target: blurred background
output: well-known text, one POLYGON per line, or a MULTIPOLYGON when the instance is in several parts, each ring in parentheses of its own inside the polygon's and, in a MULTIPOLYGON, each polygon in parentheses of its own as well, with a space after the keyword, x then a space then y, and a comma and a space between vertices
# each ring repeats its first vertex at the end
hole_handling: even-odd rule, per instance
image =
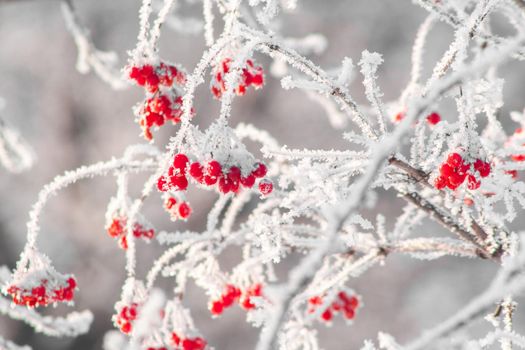
MULTIPOLYGON (((131 111, 132 106, 143 99, 142 89, 131 86, 124 91, 114 91, 93 74, 82 75, 75 70, 77 49, 62 20, 59 0, 15 1, 0 1, 0 96, 7 102, 2 117, 18 129, 34 148, 38 158, 34 168, 16 176, 0 168, 0 263, 13 268, 25 241, 27 214, 40 189, 56 175, 79 166, 120 156, 127 145, 144 142, 131 111)), ((39 243, 45 253, 50 255, 59 271, 75 273, 80 285, 74 309, 91 309, 95 315, 95 321, 89 333, 74 339, 56 339, 37 334, 20 322, 0 316, 0 335, 19 343, 31 345, 35 349, 101 349, 103 333, 112 328, 113 304, 118 300, 124 276, 124 253, 104 231, 104 214, 109 198, 115 194, 114 177, 108 176, 75 184, 50 201, 44 212, 39 243)), ((365 339, 375 339, 379 330, 389 333, 402 343, 449 316, 488 285, 496 269, 490 262, 452 258, 422 261, 391 255, 384 266, 377 266, 349 285, 363 296, 365 306, 351 327, 338 318, 331 327, 319 326, 322 347, 326 349, 359 349, 365 339)), ((285 35, 301 37, 313 33, 322 33, 328 40, 327 50, 313 60, 325 68, 336 68, 346 55, 358 63, 363 49, 380 52, 385 60, 379 71, 379 82, 387 101, 397 98, 409 79, 411 47, 418 27, 427 13, 407 0, 381 0, 329 1, 300 0, 297 11, 283 15, 282 31, 285 35)), ((249 92, 235 102, 233 124, 244 121, 270 131, 279 142, 288 146, 327 149, 348 147, 341 139, 341 131, 332 129, 323 110, 300 91, 282 91, 279 81, 267 76, 266 86, 262 90, 249 92)), ((76 1, 78 14, 89 28, 94 42, 100 50, 115 50, 124 66, 128 51, 134 47, 138 30, 139 0, 76 1)), ((215 349, 252 349, 256 341, 258 332, 245 322, 244 311, 234 307, 215 321, 210 317, 204 292, 192 286, 185 301, 191 308, 197 326, 215 349)), ((171 230, 182 227, 197 230, 204 228, 204 218, 216 195, 195 190, 189 197, 195 212, 187 224, 172 223, 161 207, 161 199, 156 195, 147 202, 145 213, 157 228, 171 230)), ((165 27, 162 35, 160 56, 182 64, 191 71, 199 59, 205 47, 202 35, 182 35, 165 27)), ((505 79, 505 106, 501 114, 507 132, 517 127, 508 117, 508 111, 523 109, 522 83, 525 77, 524 65, 513 62, 500 72, 505 79)), ((424 77, 446 49, 454 34, 445 24, 437 24, 431 33, 426 47, 424 77)), ((206 83, 198 90, 195 121, 205 127, 216 117, 219 105, 211 97, 206 83)), ((404 203, 391 192, 380 193, 377 211, 386 215, 388 228, 392 226, 404 203)), ((162 250, 158 245, 139 243, 139 273, 145 273, 162 250)), ((361 83, 362 77, 358 74, 351 88, 352 95, 359 103, 366 103, 361 83)), ((166 125, 154 138, 161 149, 177 128, 166 125)), ((420 227, 419 235, 439 235, 441 228, 429 223, 420 227)), ((240 254, 232 250, 222 261, 225 269, 231 268, 240 254)), ((517 309, 515 328, 525 330, 525 311, 517 309)), ((506 32, 508 27, 500 17, 491 22, 496 31, 506 32)), ((491 327, 482 319, 470 329, 477 334, 491 327)), ((453 108, 443 105, 439 110, 445 118, 454 118, 453 108)), ((200 8, 198 4, 184 10, 189 15, 200 16, 200 8)), ((68 309, 60 306, 45 313, 64 314, 68 309)), ((289 261, 279 266, 278 272, 285 278, 289 261)), ((257 56, 257 60, 268 70, 270 60, 257 56)), ((514 229, 523 228, 523 219, 517 219, 514 229)), ((170 281, 160 283, 169 289, 170 281)), ((144 178, 136 177, 138 186, 144 178)))

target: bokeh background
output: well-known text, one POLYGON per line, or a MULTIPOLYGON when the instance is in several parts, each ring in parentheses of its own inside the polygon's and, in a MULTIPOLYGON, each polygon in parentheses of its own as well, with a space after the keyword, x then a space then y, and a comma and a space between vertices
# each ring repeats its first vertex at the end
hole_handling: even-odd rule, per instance
MULTIPOLYGON (((123 91, 115 91, 92 74, 82 75, 75 70, 77 50, 62 18, 59 0, 0 1, 0 95, 7 103, 1 115, 21 132, 32 145, 38 158, 34 168, 16 176, 0 168, 0 263, 13 267, 25 241, 27 214, 41 187, 66 170, 121 155, 127 145, 143 142, 130 108, 143 98, 141 89, 131 87, 123 91)), ((51 256, 60 271, 75 273, 80 285, 75 307, 79 310, 89 308, 95 313, 95 321, 89 333, 74 339, 56 339, 37 334, 20 322, 0 316, 0 334, 20 344, 29 344, 35 349, 101 349, 103 333, 112 328, 111 317, 124 277, 124 254, 104 231, 104 214, 108 200, 115 192, 114 177, 108 176, 75 184, 50 201, 44 212, 39 242, 43 250, 51 256)), ((365 305, 352 327, 338 319, 330 328, 320 325, 321 345, 326 349, 358 349, 364 340, 376 338, 378 330, 384 331, 405 342, 454 312, 487 286, 497 269, 490 262, 448 258, 432 261, 420 261, 392 255, 384 266, 376 266, 360 279, 351 281, 351 286, 363 296, 365 305)), ((363 49, 380 52, 385 61, 380 70, 380 84, 387 100, 396 99, 409 79, 411 47, 418 27, 428 14, 408 0, 382 0, 328 1, 300 0, 297 11, 283 15, 282 33, 299 37, 313 33, 322 33, 329 40, 326 52, 311 58, 325 68, 337 67, 346 55, 358 63, 363 49)), ((268 77, 265 88, 235 101, 233 122, 247 121, 269 131, 282 143, 294 147, 342 149, 347 146, 341 139, 341 131, 332 129, 322 109, 299 91, 283 91, 278 80, 268 77)), ((123 66, 128 51, 134 47, 138 30, 138 0, 76 1, 79 16, 90 29, 93 40, 99 49, 116 51, 123 66)), ((191 287, 186 303, 191 306, 197 326, 216 349, 252 349, 259 331, 244 322, 244 311, 234 307, 218 319, 211 320, 205 296, 198 288, 191 287)), ((183 35, 165 27, 161 42, 161 57, 181 63, 191 71, 205 48, 202 35, 183 35)), ((500 115, 508 131, 517 126, 508 119, 508 111, 523 109, 522 89, 525 73, 522 64, 512 62, 500 72, 505 79, 505 106, 500 115)), ((453 38, 453 32, 444 24, 437 24, 430 35, 425 54, 425 77, 453 38)), ((204 216, 212 205, 215 195, 200 191, 190 194, 195 213, 185 227, 197 230, 204 227, 204 216)), ((206 127, 217 114, 219 104, 211 98, 206 83, 198 92, 196 122, 206 127)), ((403 202, 392 193, 382 192, 376 210, 366 214, 374 217, 378 211, 386 215, 387 225, 392 226, 403 202)), ((159 228, 172 230, 183 226, 169 221, 157 196, 147 202, 146 215, 159 228)), ((157 244, 140 244, 139 271, 145 273, 162 250, 157 244)), ((365 103, 360 73, 350 89, 357 102, 365 103)), ((417 233, 423 236, 445 234, 438 226, 429 223, 420 227, 417 233)), ((177 128, 167 126, 157 133, 156 142, 161 148, 177 128)), ((240 254, 233 249, 222 260, 225 270, 234 265, 240 254)), ((508 33, 509 29, 503 18, 493 18, 491 25, 499 33, 508 33)), ((525 313, 520 309, 516 314, 516 329, 525 330, 525 313)), ((469 329, 478 334, 491 327, 482 319, 469 329)), ((440 111, 446 119, 456 117, 451 106, 443 105, 440 111)), ((198 4, 184 9, 188 15, 199 16, 200 8, 198 4)), ((293 258, 277 267, 283 278, 293 258)), ((64 314, 67 308, 59 307, 44 312, 64 314)), ((268 68, 270 61, 264 57, 256 58, 268 68)), ((523 228, 523 219, 517 219, 514 229, 523 228)), ((136 177, 137 191, 143 178, 136 177)), ((169 290, 170 280, 160 283, 169 290)))

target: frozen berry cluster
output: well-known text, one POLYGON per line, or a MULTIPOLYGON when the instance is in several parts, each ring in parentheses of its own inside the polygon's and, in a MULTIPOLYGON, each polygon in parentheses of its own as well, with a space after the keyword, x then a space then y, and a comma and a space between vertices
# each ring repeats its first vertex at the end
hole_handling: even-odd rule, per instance
POLYGON ((480 159, 476 159, 474 163, 467 163, 460 154, 455 152, 448 155, 447 161, 440 166, 440 175, 435 180, 434 184, 436 188, 440 190, 446 187, 453 190, 457 189, 466 179, 468 189, 475 190, 480 187, 481 183, 475 174, 476 172, 482 178, 488 177, 491 171, 491 166, 489 162, 486 162, 480 159), (474 172, 470 171, 473 165, 474 172))
MULTIPOLYGON (((264 79, 263 68, 254 64, 253 60, 248 59, 242 69, 242 73, 235 88, 235 93, 240 96, 244 95, 248 87, 252 87, 258 89, 262 87, 264 83, 264 79)), ((230 66, 232 62, 232 58, 226 58, 215 67, 213 74, 213 78, 211 82, 211 91, 215 98, 220 99, 226 90, 225 77, 230 71, 230 66)))
POLYGON ((148 93, 156 93, 159 89, 160 86, 169 87, 173 86, 174 82, 180 85, 184 84, 186 80, 186 77, 183 71, 174 65, 162 62, 157 65, 146 64, 141 66, 131 66, 127 68, 129 78, 136 82, 137 85, 145 88, 148 93))
POLYGON ((171 335, 171 339, 174 345, 182 349, 183 350, 203 350, 206 348, 207 344, 206 340, 204 338, 200 337, 188 338, 190 337, 183 337, 179 336, 175 331, 171 335))
POLYGON ((188 202, 181 200, 177 201, 176 197, 167 197, 164 203, 164 207, 170 215, 173 220, 180 219, 185 220, 189 218, 191 214, 192 210, 188 202))
POLYGON ((155 127, 157 128, 162 126, 167 122, 171 121, 174 125, 180 123, 183 112, 182 109, 182 97, 174 95, 162 95, 158 94, 147 98, 139 108, 137 113, 139 116, 139 124, 142 128, 145 139, 152 140, 153 137, 151 129, 155 127))
POLYGON ((233 285, 228 284, 220 298, 210 302, 209 307, 211 314, 217 316, 222 314, 224 310, 232 306, 236 302, 238 302, 240 306, 246 310, 250 310, 255 308, 255 305, 251 299, 253 297, 262 297, 262 284, 256 283, 243 291, 239 288, 233 285))
MULTIPOLYGON (((321 320, 326 322, 330 322, 333 318, 335 313, 341 312, 346 319, 351 320, 355 318, 356 312, 360 305, 358 297, 354 295, 350 296, 344 291, 338 292, 338 294, 336 299, 330 305, 321 315, 321 320)), ((323 297, 319 296, 313 296, 308 301, 308 313, 314 313, 318 307, 323 306, 323 297)))
MULTIPOLYGON (((435 112, 433 112, 428 115, 427 114, 426 120, 428 124, 432 126, 436 125, 441 122, 442 119, 439 113, 435 112)), ((397 123, 401 122, 404 118, 405 117, 405 113, 403 110, 402 112, 398 112, 394 117, 393 122, 397 123)))
POLYGON ((18 305, 24 305, 32 308, 39 306, 47 306, 47 305, 59 302, 69 302, 73 300, 74 296, 74 291, 77 285, 76 281, 73 277, 69 277, 64 285, 51 288, 49 286, 48 280, 46 279, 41 280, 38 286, 30 288, 24 288, 16 285, 12 285, 7 288, 7 293, 11 295, 13 302, 18 305))
POLYGON ((127 68, 129 78, 135 82, 138 86, 144 87, 147 97, 141 105, 135 108, 135 113, 138 118, 138 122, 142 129, 144 138, 151 141, 153 137, 151 129, 160 127, 170 120, 174 124, 181 122, 182 110, 182 98, 175 93, 173 88, 175 83, 181 85, 185 83, 186 77, 183 71, 174 65, 162 62, 156 65, 148 64, 140 66, 131 66, 127 68))
MULTIPOLYGON (((107 231, 110 236, 114 238, 118 239, 119 245, 122 249, 128 249, 128 244, 126 234, 126 230, 127 218, 123 216, 115 216, 111 221, 107 227, 107 231)), ((133 226, 133 236, 136 238, 141 238, 147 240, 151 240, 154 236, 154 230, 151 228, 146 228, 141 223, 135 222, 133 226)))
POLYGON ((117 314, 112 317, 116 327, 120 329, 122 333, 126 334, 130 334, 132 330, 133 326, 133 322, 137 319, 138 315, 138 303, 132 303, 129 305, 123 305, 120 309, 117 314))
MULTIPOLYGON (((220 193, 226 194, 230 192, 237 193, 241 187, 249 188, 253 187, 257 179, 264 178, 267 172, 266 166, 261 163, 256 163, 253 170, 249 174, 243 175, 240 168, 236 166, 226 167, 222 165, 216 160, 212 160, 202 164, 197 161, 190 164, 189 159, 185 154, 180 153, 174 156, 173 164, 168 170, 168 174, 160 176, 157 183, 159 191, 164 192, 169 190, 182 191, 186 190, 188 186, 188 176, 192 178, 198 183, 210 187, 216 187, 220 193)), ((273 185, 268 179, 263 179, 259 181, 259 190, 261 194, 266 195, 270 194, 273 189, 273 185)))

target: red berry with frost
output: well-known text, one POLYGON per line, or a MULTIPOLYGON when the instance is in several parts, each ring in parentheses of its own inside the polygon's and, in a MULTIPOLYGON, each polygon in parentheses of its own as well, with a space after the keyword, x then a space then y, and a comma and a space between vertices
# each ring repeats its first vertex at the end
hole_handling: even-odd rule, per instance
POLYGON ((270 194, 273 190, 273 184, 271 181, 267 180, 261 180, 259 184, 259 191, 261 194, 265 196, 270 194))
POLYGON ((478 171, 481 177, 486 177, 490 174, 491 170, 491 168, 490 163, 482 161, 483 160, 477 159, 474 164, 474 169, 478 171))
POLYGON ((462 166, 463 161, 462 156, 457 153, 452 153, 448 156, 447 160, 447 164, 451 166, 452 167, 459 167, 461 164, 462 166))
POLYGON ((198 162, 195 162, 190 165, 189 172, 190 176, 192 176, 196 181, 201 182, 202 182, 203 178, 203 172, 204 170, 202 165, 198 162))
POLYGON ((477 180, 475 176, 469 174, 467 177, 468 184, 467 182, 468 189, 473 190, 474 190, 479 188, 481 183, 479 182, 481 181, 477 180))
POLYGON ((244 187, 249 188, 253 187, 253 186, 255 182, 255 176, 251 174, 249 176, 243 177, 240 178, 240 182, 244 187))
POLYGON ((168 185, 165 176, 160 176, 158 180, 157 181, 157 187, 159 191, 164 192, 168 190, 168 185))
POLYGON ((186 202, 181 202, 178 208, 178 213, 180 217, 180 218, 185 219, 189 218, 189 217, 191 214, 192 210, 188 203, 186 202))
POLYGON ((165 202, 165 208, 169 210, 171 209, 177 204, 177 200, 173 197, 169 197, 165 202))
POLYGON ((187 165, 189 161, 188 157, 184 154, 177 154, 174 158, 173 165, 174 167, 183 170, 181 171, 185 171, 187 165))
POLYGON ((267 167, 262 163, 258 163, 257 165, 256 163, 256 168, 252 171, 252 175, 253 175, 257 178, 261 178, 267 175, 267 167))
POLYGON ((232 190, 232 184, 228 177, 221 177, 219 180, 218 185, 219 191, 224 194, 226 194, 232 190))
POLYGON ((210 304, 209 308, 212 315, 218 315, 222 314, 224 308, 222 302, 223 301, 217 300, 215 301, 214 301, 210 304))
POLYGON ((170 178, 170 184, 176 188, 177 190, 182 191, 186 190, 188 186, 188 181, 185 175, 176 175, 171 177, 170 178))
POLYGON ((218 178, 222 173, 222 168, 219 162, 213 160, 209 162, 207 166, 207 175, 218 178))
POLYGON ((213 185, 217 183, 218 179, 217 177, 205 175, 203 178, 204 183, 209 186, 213 185))
POLYGON ((443 176, 441 175, 436 178, 434 182, 435 187, 439 190, 443 189, 447 184, 447 179, 443 176))
POLYGON ((238 167, 234 166, 232 166, 229 171, 228 176, 229 180, 233 182, 239 182, 241 177, 241 171, 238 167))

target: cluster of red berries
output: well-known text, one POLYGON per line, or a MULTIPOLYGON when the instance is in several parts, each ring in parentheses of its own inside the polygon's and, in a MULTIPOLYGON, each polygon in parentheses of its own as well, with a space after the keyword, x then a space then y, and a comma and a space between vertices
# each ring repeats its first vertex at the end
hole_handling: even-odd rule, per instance
POLYGON ((128 67, 128 76, 140 86, 144 87, 147 92, 154 95, 147 97, 142 106, 135 110, 138 117, 138 122, 142 129, 145 139, 152 140, 153 136, 151 130, 154 127, 160 127, 170 120, 174 125, 180 122, 182 114, 182 98, 176 95, 172 92, 160 91, 160 87, 171 88, 175 82, 180 85, 185 83, 186 78, 184 73, 174 65, 168 64, 162 62, 155 66, 148 64, 138 67, 136 66, 128 67))
MULTIPOLYGON (((127 217, 114 217, 111 222, 107 229, 108 234, 112 237, 118 239, 120 247, 123 249, 127 249, 128 247, 127 239, 125 230, 126 230, 127 217)), ((134 237, 138 238, 142 238, 147 240, 151 240, 154 235, 154 230, 151 228, 148 229, 139 223, 136 222, 133 226, 133 232, 134 237)))
MULTIPOLYGON (((435 125, 441 122, 441 118, 440 114, 436 112, 433 112, 428 115, 427 114, 426 120, 429 125, 435 125)), ((398 112, 394 117, 394 122, 398 123, 399 122, 405 117, 405 112, 398 112)))
POLYGON ((14 285, 7 288, 7 293, 11 295, 13 302, 18 305, 24 305, 29 307, 46 306, 52 303, 61 302, 68 302, 73 300, 74 295, 74 291, 77 285, 76 281, 73 277, 69 277, 66 281, 67 285, 58 288, 50 289, 47 287, 48 283, 47 279, 42 280, 38 286, 29 289, 18 287, 14 285))
POLYGON ((236 302, 238 302, 240 306, 246 310, 250 310, 255 308, 255 304, 251 300, 252 297, 258 297, 262 296, 262 285, 258 283, 253 285, 244 291, 242 291, 237 287, 230 284, 226 285, 226 289, 225 290, 219 299, 210 302, 209 307, 211 314, 217 316, 222 314, 224 310, 232 306, 236 302))
POLYGON ((132 330, 132 326, 133 322, 137 319, 138 313, 137 308, 138 310, 138 303, 132 303, 128 306, 124 305, 114 317, 114 321, 116 326, 120 329, 122 333, 126 334, 130 334, 132 330))
POLYGON ((153 136, 151 130, 154 127, 160 127, 170 120, 174 125, 181 122, 181 118, 183 113, 182 106, 183 101, 181 96, 160 95, 156 95, 145 100, 143 105, 138 112, 139 118, 139 124, 142 128, 145 139, 152 140, 153 136))
POLYGON ((129 78, 135 81, 140 86, 144 87, 148 92, 153 93, 157 92, 160 86, 171 87, 175 81, 179 86, 184 84, 186 80, 186 76, 180 69, 173 65, 162 62, 159 65, 155 66, 147 64, 140 67, 134 66, 128 67, 128 72, 129 78))
POLYGON ((476 159, 474 163, 466 163, 460 154, 456 153, 451 153, 448 157, 446 162, 441 165, 440 170, 440 175, 435 180, 434 184, 437 189, 442 189, 447 187, 453 190, 457 189, 467 178, 467 185, 468 189, 473 190, 480 188, 481 183, 474 174, 470 173, 471 165, 473 165, 475 171, 483 178, 489 176, 491 170, 491 166, 489 162, 486 162, 480 159, 476 159))
MULTIPOLYGON (((246 176, 243 176, 239 167, 233 166, 226 172, 218 161, 212 160, 204 165, 198 162, 192 162, 188 168, 189 160, 185 154, 178 153, 174 158, 173 164, 168 170, 168 176, 162 175, 158 180, 157 184, 159 191, 164 192, 170 190, 185 191, 188 186, 188 173, 196 182, 210 187, 215 185, 221 193, 226 194, 230 192, 237 193, 241 185, 246 188, 252 188, 258 178, 262 178, 267 174, 267 169, 265 165, 261 163, 257 163, 254 170, 246 176)), ((261 194, 266 195, 270 194, 273 189, 273 184, 268 180, 264 179, 259 182, 259 190, 261 194)))
POLYGON ((187 338, 180 337, 177 333, 173 332, 172 335, 172 341, 175 346, 181 347, 182 350, 203 350, 206 348, 207 344, 206 340, 201 337, 187 338))
POLYGON ((171 219, 180 219, 184 220, 188 218, 191 214, 192 210, 188 202, 182 201, 178 202, 176 198, 172 197, 168 197, 164 203, 164 208, 170 213, 171 219))
MULTIPOLYGON (((247 59, 244 69, 242 67, 242 74, 235 89, 235 93, 240 96, 245 95, 247 87, 251 86, 257 89, 261 88, 264 83, 264 79, 263 68, 260 66, 255 66, 253 60, 247 59)), ((226 90, 225 80, 225 76, 230 70, 231 58, 225 58, 221 63, 216 66, 211 84, 211 93, 218 99, 220 99, 222 95, 226 90)))
MULTIPOLYGON (((332 303, 321 315, 321 319, 326 322, 329 322, 333 319, 334 313, 341 312, 348 321, 354 319, 356 312, 360 305, 359 300, 356 296, 348 296, 346 292, 342 291, 338 293, 338 298, 332 302, 332 303)), ((309 305, 308 312, 313 314, 317 308, 323 304, 323 298, 320 296, 313 296, 308 301, 309 305)))

